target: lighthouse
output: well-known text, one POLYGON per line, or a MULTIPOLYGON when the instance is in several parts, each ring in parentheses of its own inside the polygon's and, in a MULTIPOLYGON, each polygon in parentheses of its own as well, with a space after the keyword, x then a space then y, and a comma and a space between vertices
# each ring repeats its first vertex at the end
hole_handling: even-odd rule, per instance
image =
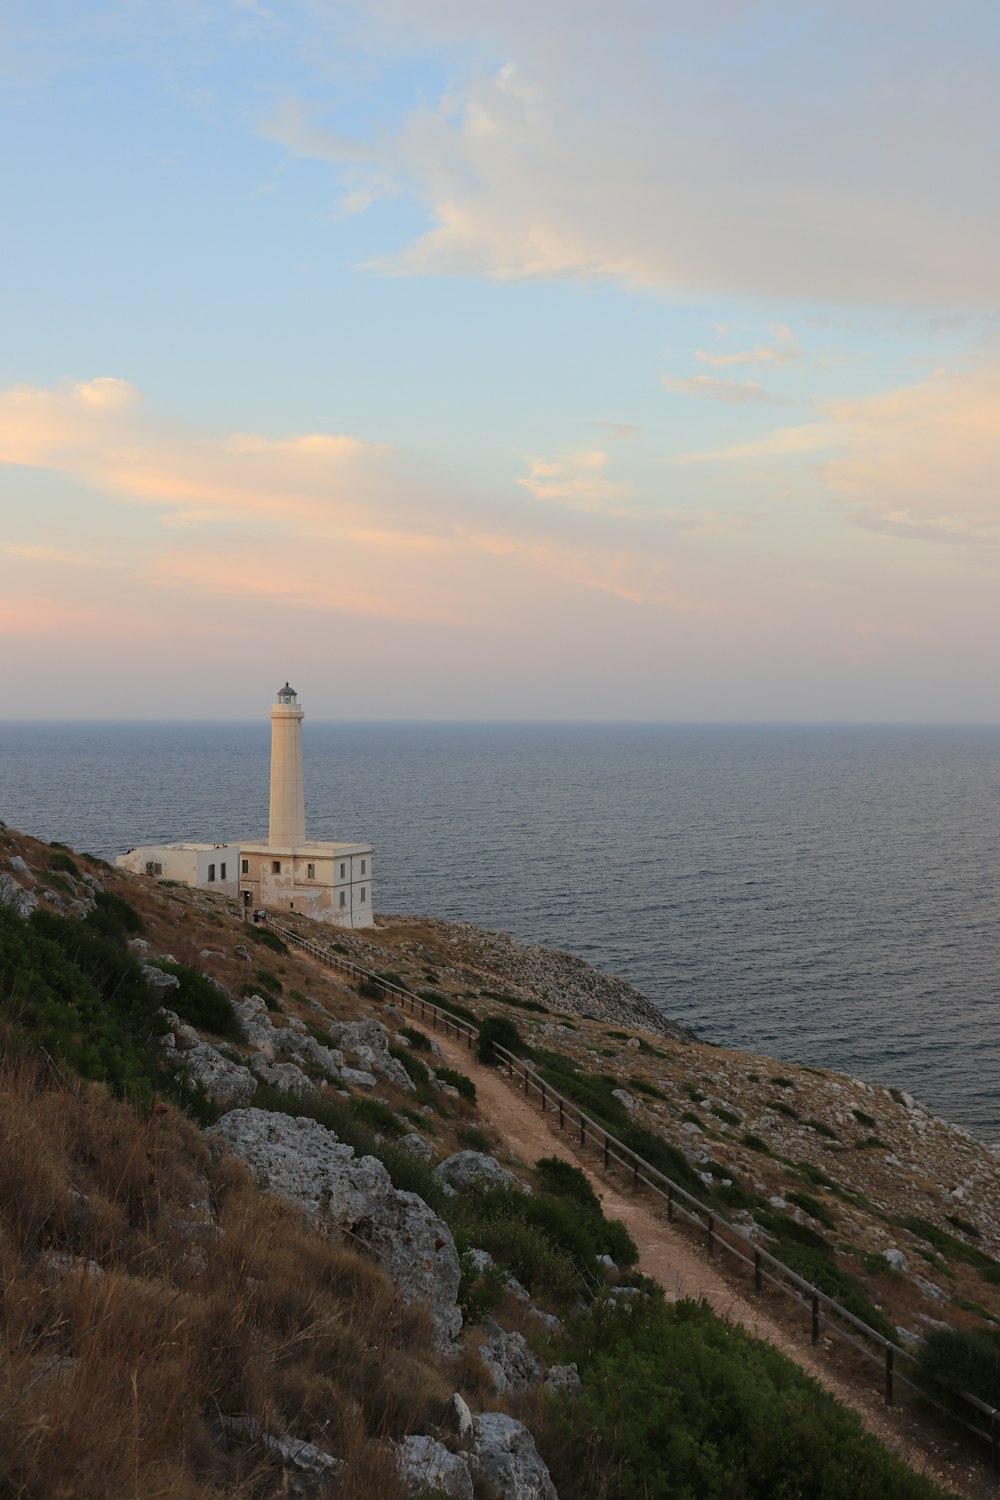
POLYGON ((180 842, 135 848, 117 857, 118 865, 134 873, 175 880, 224 895, 237 895, 245 908, 263 906, 274 912, 291 911, 336 926, 356 928, 374 925, 372 886, 373 851, 371 843, 307 839, 305 828, 302 729, 304 711, 287 679, 270 711, 271 735, 269 823, 267 840, 253 838, 236 844, 180 842))
POLYGON ((302 749, 302 725, 304 711, 297 701, 297 694, 287 682, 278 690, 275 703, 270 712, 271 734, 269 827, 269 845, 293 849, 305 843, 304 787, 302 749))

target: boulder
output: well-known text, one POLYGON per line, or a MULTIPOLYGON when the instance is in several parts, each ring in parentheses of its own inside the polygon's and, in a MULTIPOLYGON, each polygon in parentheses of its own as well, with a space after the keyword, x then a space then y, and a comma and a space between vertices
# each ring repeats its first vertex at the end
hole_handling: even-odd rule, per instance
POLYGON ((474 1448, 468 1461, 474 1479, 489 1487, 505 1500, 559 1500, 546 1466, 538 1454, 532 1436, 522 1423, 502 1413, 490 1412, 473 1418, 474 1448))
POLYGON ((459 1392, 454 1392, 449 1401, 443 1419, 442 1426, 463 1444, 471 1442, 474 1435, 473 1420, 471 1412, 466 1402, 459 1392))
POLYGON ((32 884, 36 878, 25 860, 19 855, 15 855, 10 858, 9 862, 10 868, 23 878, 27 878, 32 884))
POLYGON ((471 1194, 497 1187, 515 1188, 526 1192, 531 1190, 517 1177, 491 1156, 477 1151, 467 1150, 448 1157, 436 1167, 434 1173, 435 1179, 445 1187, 459 1194, 471 1194))
POLYGON ((181 1061, 186 1072, 191 1081, 202 1085, 207 1094, 224 1103, 238 1105, 247 1104, 256 1090, 256 1080, 248 1068, 233 1062, 197 1036, 189 1027, 178 1028, 178 1033, 164 1038, 164 1050, 181 1061), (192 1046, 190 1038, 193 1034, 195 1040, 192 1046))
POLYGON ((434 1155, 434 1148, 428 1140, 418 1133, 414 1132, 402 1138, 399 1142, 399 1148, 422 1160, 431 1160, 434 1155))
POLYGON ((545 1388, 555 1393, 575 1398, 582 1393, 582 1383, 576 1362, 566 1364, 550 1366, 544 1378, 544 1384, 545 1388))
POLYGON ((387 1079, 404 1092, 414 1092, 415 1086, 400 1062, 390 1054, 388 1032, 382 1024, 372 1019, 353 1022, 331 1023, 329 1033, 334 1045, 350 1056, 362 1071, 378 1074, 387 1079))
POLYGON ((232 1111, 205 1133, 246 1162, 259 1186, 297 1206, 315 1226, 328 1233, 351 1233, 354 1240, 364 1243, 407 1303, 428 1303, 441 1345, 445 1345, 460 1331, 462 1320, 456 1303, 460 1276, 459 1259, 450 1230, 417 1194, 395 1190, 384 1166, 371 1156, 359 1157, 331 1131, 311 1120, 251 1109, 232 1111))
POLYGON ((37 909, 38 901, 34 893, 25 889, 10 874, 0 874, 0 905, 9 909, 20 918, 27 919, 37 909))
POLYGON ((891 1269, 905 1273, 908 1269, 908 1262, 904 1253, 899 1249, 895 1247, 891 1247, 882 1251, 882 1257, 888 1264, 891 1269))
POLYGON ((279 1437, 266 1432, 259 1421, 251 1417, 222 1417, 222 1427, 228 1436, 243 1439, 262 1448, 268 1456, 285 1470, 285 1478, 280 1493, 301 1500, 308 1500, 332 1493, 340 1474, 346 1470, 344 1462, 311 1443, 287 1437, 279 1437))
POLYGON ((345 1067, 340 1070, 340 1076, 343 1082, 349 1086, 369 1091, 373 1090, 378 1083, 375 1077, 371 1072, 345 1067))
POLYGON ((401 1468, 409 1483, 409 1495, 414 1500, 429 1494, 449 1496, 453 1500, 473 1500, 474 1493, 468 1458, 461 1454, 456 1455, 431 1437, 422 1435, 412 1435, 404 1438, 398 1445, 397 1454, 401 1468))

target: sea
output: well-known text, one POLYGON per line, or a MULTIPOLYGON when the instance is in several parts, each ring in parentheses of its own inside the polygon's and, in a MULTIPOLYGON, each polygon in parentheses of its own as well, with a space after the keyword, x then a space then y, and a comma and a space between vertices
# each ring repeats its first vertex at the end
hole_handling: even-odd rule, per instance
MULTIPOLYGON (((1000 727, 307 723, 304 732, 307 826, 311 837, 372 841, 376 912, 425 914, 505 930, 520 942, 561 947, 631 981, 664 1012, 712 1043, 845 1072, 910 1092, 933 1110, 991 1143, 1000 1140, 1000 727)), ((0 817, 15 829, 110 858, 133 845, 178 839, 233 841, 267 834, 269 724, 257 723, 13 723, 0 726, 0 817)))

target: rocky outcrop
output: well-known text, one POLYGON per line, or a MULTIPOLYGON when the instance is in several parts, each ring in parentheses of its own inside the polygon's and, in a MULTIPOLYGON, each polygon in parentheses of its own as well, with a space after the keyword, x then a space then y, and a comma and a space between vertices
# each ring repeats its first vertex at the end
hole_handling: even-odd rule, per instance
POLYGON ((270 1434, 253 1417, 222 1417, 221 1427, 228 1437, 242 1439, 262 1449, 283 1472, 280 1493, 301 1500, 314 1500, 334 1492, 338 1480, 346 1470, 346 1464, 312 1443, 270 1434))
POLYGON ((365 1243, 407 1303, 427 1303, 441 1344, 447 1343, 462 1327, 457 1297, 460 1274, 459 1259, 450 1230, 417 1194, 395 1190, 386 1169, 372 1156, 359 1157, 331 1131, 311 1120, 252 1109, 233 1110, 206 1133, 246 1163, 259 1186, 297 1206, 310 1222, 328 1234, 350 1232, 356 1241, 365 1243))
POLYGON ((522 1423, 502 1413, 490 1412, 473 1418, 474 1448, 469 1458, 469 1466, 474 1479, 506 1500, 559 1500, 546 1465, 538 1454, 531 1434, 522 1423))
POLYGON ((539 1382, 541 1375, 540 1361, 521 1334, 505 1332, 493 1319, 488 1318, 483 1325, 488 1336, 479 1353, 491 1374, 497 1393, 501 1395, 521 1393, 539 1382))
POLYGON ((330 1036, 335 1045, 350 1056, 361 1071, 380 1075, 405 1092, 414 1092, 414 1084, 402 1064, 390 1054, 388 1034, 385 1027, 377 1021, 367 1019, 355 1022, 332 1023, 329 1029, 330 1036))
POLYGON ((499 1187, 512 1188, 527 1192, 531 1190, 515 1174, 504 1167, 492 1156, 472 1150, 466 1150, 452 1155, 441 1162, 434 1170, 434 1178, 448 1191, 462 1195, 468 1195, 499 1187))
POLYGON ((430 1494, 447 1496, 452 1500, 473 1500, 474 1492, 468 1457, 463 1454, 453 1454, 443 1444, 426 1435, 410 1435, 401 1440, 397 1452, 400 1466, 408 1480, 411 1500, 430 1494))

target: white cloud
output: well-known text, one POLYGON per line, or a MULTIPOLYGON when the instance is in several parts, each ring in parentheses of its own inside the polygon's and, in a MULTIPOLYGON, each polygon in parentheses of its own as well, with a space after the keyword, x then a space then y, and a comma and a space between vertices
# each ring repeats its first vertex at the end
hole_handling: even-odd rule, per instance
POLYGON ((502 279, 533 277, 613 277, 634 285, 815 299, 950 303, 993 298, 1000 289, 1000 200, 982 189, 992 178, 996 62, 975 0, 956 0, 946 32, 933 11, 875 12, 860 0, 804 12, 796 0, 694 7, 679 0, 625 0, 612 11, 605 0, 551 0, 543 12, 518 0, 474 5, 430 0, 418 7, 395 0, 355 0, 373 51, 415 55, 445 48, 452 81, 437 103, 415 105, 399 127, 361 143, 346 142, 290 109, 268 131, 294 148, 351 168, 343 189, 358 202, 360 173, 370 195, 403 188, 424 204, 432 227, 379 265, 398 274, 470 274, 502 279))
POLYGON ((759 382, 740 382, 723 380, 705 374, 683 378, 663 376, 661 382, 665 390, 675 394, 690 395, 727 404, 743 405, 766 402, 771 399, 759 382))
POLYGON ((710 352, 700 349, 695 352, 699 361, 714 368, 726 368, 742 365, 779 365, 798 359, 802 353, 800 345, 787 324, 775 324, 770 329, 774 342, 769 345, 756 345, 753 349, 743 352, 710 352))

